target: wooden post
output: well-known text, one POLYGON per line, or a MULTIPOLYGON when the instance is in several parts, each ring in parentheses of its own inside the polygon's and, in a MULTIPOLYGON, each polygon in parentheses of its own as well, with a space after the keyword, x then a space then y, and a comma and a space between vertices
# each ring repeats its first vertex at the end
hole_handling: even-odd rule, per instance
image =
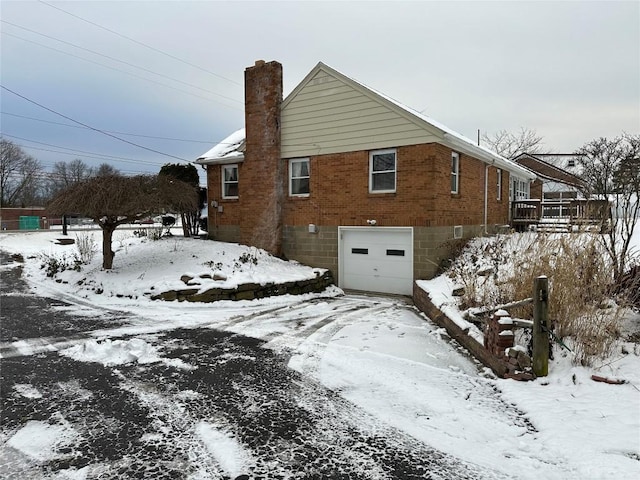
POLYGON ((548 372, 549 346, 548 293, 548 278, 545 276, 539 276, 534 280, 533 297, 534 306, 533 311, 534 322, 533 329, 533 372, 538 377, 543 376, 547 376, 548 372))
POLYGON ((63 214, 62 217, 62 233, 63 235, 67 235, 67 216, 63 214))

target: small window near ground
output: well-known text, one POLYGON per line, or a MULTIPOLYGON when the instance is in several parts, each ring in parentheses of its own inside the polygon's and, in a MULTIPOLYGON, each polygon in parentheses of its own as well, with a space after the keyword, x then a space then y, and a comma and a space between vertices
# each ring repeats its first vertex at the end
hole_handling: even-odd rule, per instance
POLYGON ((459 178, 460 158, 458 152, 452 152, 451 159, 451 194, 459 194, 459 178))
POLYGON ((222 199, 238 199, 238 167, 237 163, 232 165, 224 165, 222 168, 222 199))
POLYGON ((305 159, 292 159, 289 163, 289 191, 291 196, 308 196, 310 192, 310 179, 309 158, 305 159))
POLYGON ((370 166, 369 191, 373 193, 392 193, 396 191, 396 149, 376 151, 370 153, 370 166))
POLYGON ((453 229, 453 233, 454 239, 461 239, 463 236, 463 226, 454 226, 453 229))

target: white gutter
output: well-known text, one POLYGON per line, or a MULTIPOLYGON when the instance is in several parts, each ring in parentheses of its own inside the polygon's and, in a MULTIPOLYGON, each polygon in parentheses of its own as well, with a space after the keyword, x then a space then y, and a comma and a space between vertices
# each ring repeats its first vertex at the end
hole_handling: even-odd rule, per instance
POLYGON ((457 150, 461 152, 479 159, 489 164, 507 171, 529 181, 534 181, 537 177, 533 172, 511 161, 506 159, 495 153, 466 141, 455 135, 445 132, 444 139, 446 142, 457 150))

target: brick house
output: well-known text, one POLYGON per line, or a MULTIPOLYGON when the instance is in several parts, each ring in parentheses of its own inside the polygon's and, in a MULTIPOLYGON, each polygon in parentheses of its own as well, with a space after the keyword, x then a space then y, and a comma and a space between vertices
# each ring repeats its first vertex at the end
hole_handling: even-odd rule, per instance
POLYGON ((537 179, 531 184, 530 191, 532 198, 549 199, 572 199, 580 197, 584 183, 580 176, 580 165, 578 156, 573 154, 536 154, 522 153, 513 159, 514 162, 531 170, 537 175, 537 179))
POLYGON ((342 288, 411 295, 413 279, 433 277, 457 239, 493 232, 509 222, 511 186, 514 180, 518 195, 528 196, 529 186, 536 174, 478 145, 426 116, 412 110, 321 63, 316 66, 286 98, 282 99, 282 66, 276 62, 259 62, 245 70, 245 129, 236 132, 195 161, 207 168, 209 211, 209 235, 212 239, 253 245, 306 264, 330 269, 342 288))
POLYGON ((608 228, 611 214, 611 205, 609 201, 594 195, 585 197, 583 180, 580 176, 582 169, 581 156, 574 154, 535 154, 523 153, 514 158, 514 162, 531 170, 538 177, 530 186, 531 198, 512 202, 511 223, 517 229, 534 228, 538 230, 555 231, 572 231, 577 228, 595 227, 601 230, 608 228))

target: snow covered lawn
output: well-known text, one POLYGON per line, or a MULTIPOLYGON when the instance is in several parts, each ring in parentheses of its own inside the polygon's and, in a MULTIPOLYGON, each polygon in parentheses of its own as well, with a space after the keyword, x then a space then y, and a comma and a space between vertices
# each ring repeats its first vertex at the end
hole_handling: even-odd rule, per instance
MULTIPOLYGON (((494 379, 448 340, 447 335, 400 299, 346 295, 334 287, 321 295, 285 296, 253 301, 219 302, 213 305, 150 301, 148 293, 181 286, 180 275, 215 271, 225 276, 224 284, 231 287, 243 282, 262 283, 315 277, 315 269, 271 258, 262 252, 238 245, 180 238, 144 242, 125 231, 116 233, 114 271, 101 271, 99 254, 79 272, 68 270, 58 276, 59 283, 45 276, 41 254, 72 257, 77 247, 53 244, 60 233, 0 234, 0 249, 25 257, 24 275, 35 293, 68 301, 72 307, 61 307, 78 314, 94 315, 113 310, 130 312, 132 316, 126 325, 89 332, 89 338, 59 353, 82 362, 98 362, 110 368, 120 365, 164 363, 182 371, 198 367, 166 357, 152 335, 178 328, 208 327, 264 340, 266 348, 290 355, 289 366, 309 379, 328 387, 386 427, 393 427, 415 439, 417 445, 425 445, 513 479, 563 478, 617 479, 640 478, 640 345, 623 343, 613 359, 593 369, 571 366, 569 358, 558 353, 548 376, 529 383, 494 379), (594 373, 627 380, 625 385, 598 384, 589 378, 594 373)), ((36 462, 50 457, 56 444, 72 442, 76 434, 63 418, 54 424, 31 421, 13 435, 0 437, 1 442, 36 462), (39 454, 33 452, 27 439, 40 436, 39 454)), ((228 432, 200 419, 193 427, 193 435, 230 475, 243 471, 241 462, 257 462, 250 452, 230 439, 228 432)), ((34 400, 42 393, 22 383, 15 393, 34 400)), ((6 447, 0 447, 0 468, 7 455, 6 447)), ((91 478, 79 471, 68 471, 77 478, 91 478)), ((394 478, 372 474, 369 478, 394 478)), ((28 341, 22 351, 29 353, 28 341)))

